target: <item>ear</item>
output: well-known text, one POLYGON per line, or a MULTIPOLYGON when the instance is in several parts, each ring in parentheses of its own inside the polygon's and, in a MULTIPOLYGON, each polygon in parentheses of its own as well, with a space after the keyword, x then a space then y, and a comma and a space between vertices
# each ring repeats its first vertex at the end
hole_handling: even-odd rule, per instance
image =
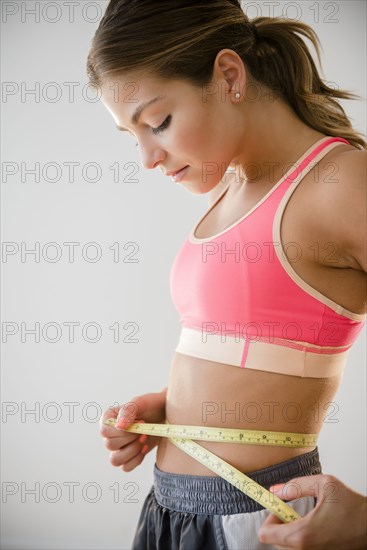
POLYGON ((247 79, 246 69, 242 60, 236 52, 230 49, 222 49, 217 55, 213 67, 213 81, 217 86, 222 98, 227 99, 229 93, 232 100, 238 101, 243 98, 247 79))

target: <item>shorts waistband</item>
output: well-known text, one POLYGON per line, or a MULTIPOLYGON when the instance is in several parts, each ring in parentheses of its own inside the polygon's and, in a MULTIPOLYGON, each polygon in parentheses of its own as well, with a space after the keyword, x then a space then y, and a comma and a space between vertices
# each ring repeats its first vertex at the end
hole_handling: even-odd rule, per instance
MULTIPOLYGON (((264 509, 262 506, 226 480, 219 476, 203 476, 165 472, 159 469, 155 462, 154 467, 154 493, 156 500, 161 506, 171 510, 196 514, 230 514, 259 511, 264 509)), ((320 474, 322 470, 319 458, 318 446, 314 449, 304 454, 269 467, 252 472, 246 472, 246 475, 267 489, 272 485, 286 482, 296 477, 320 474)))

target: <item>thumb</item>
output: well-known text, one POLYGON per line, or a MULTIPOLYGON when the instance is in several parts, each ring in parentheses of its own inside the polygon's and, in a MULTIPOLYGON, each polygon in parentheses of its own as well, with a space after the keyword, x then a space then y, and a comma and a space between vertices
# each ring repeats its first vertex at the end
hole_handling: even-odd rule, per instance
POLYGON ((284 500, 292 500, 307 496, 311 496, 318 497, 320 483, 322 484, 325 476, 321 473, 316 475, 306 476, 295 478, 285 483, 275 485, 269 488, 269 491, 275 494, 280 498, 284 500))
POLYGON ((137 419, 141 417, 142 413, 143 405, 142 401, 140 397, 135 397, 130 401, 122 405, 119 409, 115 427, 119 429, 123 429, 127 427, 131 424, 137 421, 137 419))

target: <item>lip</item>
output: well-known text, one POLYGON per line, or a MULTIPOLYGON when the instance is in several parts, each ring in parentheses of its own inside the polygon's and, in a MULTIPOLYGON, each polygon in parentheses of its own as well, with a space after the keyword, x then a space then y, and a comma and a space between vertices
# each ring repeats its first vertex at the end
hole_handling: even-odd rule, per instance
POLYGON ((177 182, 181 180, 185 174, 189 166, 187 165, 178 171, 174 172, 170 172, 166 174, 170 176, 171 176, 172 179, 177 182))
POLYGON ((167 173, 164 175, 168 176, 172 176, 176 174, 184 168, 186 167, 184 167, 176 171, 165 172, 167 173))

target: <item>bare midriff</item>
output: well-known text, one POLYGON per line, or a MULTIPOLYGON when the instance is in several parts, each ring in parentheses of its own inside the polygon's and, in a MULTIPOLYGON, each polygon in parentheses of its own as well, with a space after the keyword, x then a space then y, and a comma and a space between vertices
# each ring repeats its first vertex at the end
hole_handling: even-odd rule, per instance
MULTIPOLYGON (((175 352, 171 364, 166 403, 166 418, 169 423, 213 427, 319 434, 325 417, 335 422, 338 414, 337 406, 332 400, 339 386, 341 375, 330 378, 304 378, 253 370, 205 360, 175 352)), ((269 447, 231 443, 198 441, 199 444, 243 472, 250 472, 267 467, 311 451, 315 447, 301 448, 269 447)), ((156 459, 157 466, 162 470, 170 473, 215 476, 215 473, 178 448, 166 437, 159 440, 156 459)))

